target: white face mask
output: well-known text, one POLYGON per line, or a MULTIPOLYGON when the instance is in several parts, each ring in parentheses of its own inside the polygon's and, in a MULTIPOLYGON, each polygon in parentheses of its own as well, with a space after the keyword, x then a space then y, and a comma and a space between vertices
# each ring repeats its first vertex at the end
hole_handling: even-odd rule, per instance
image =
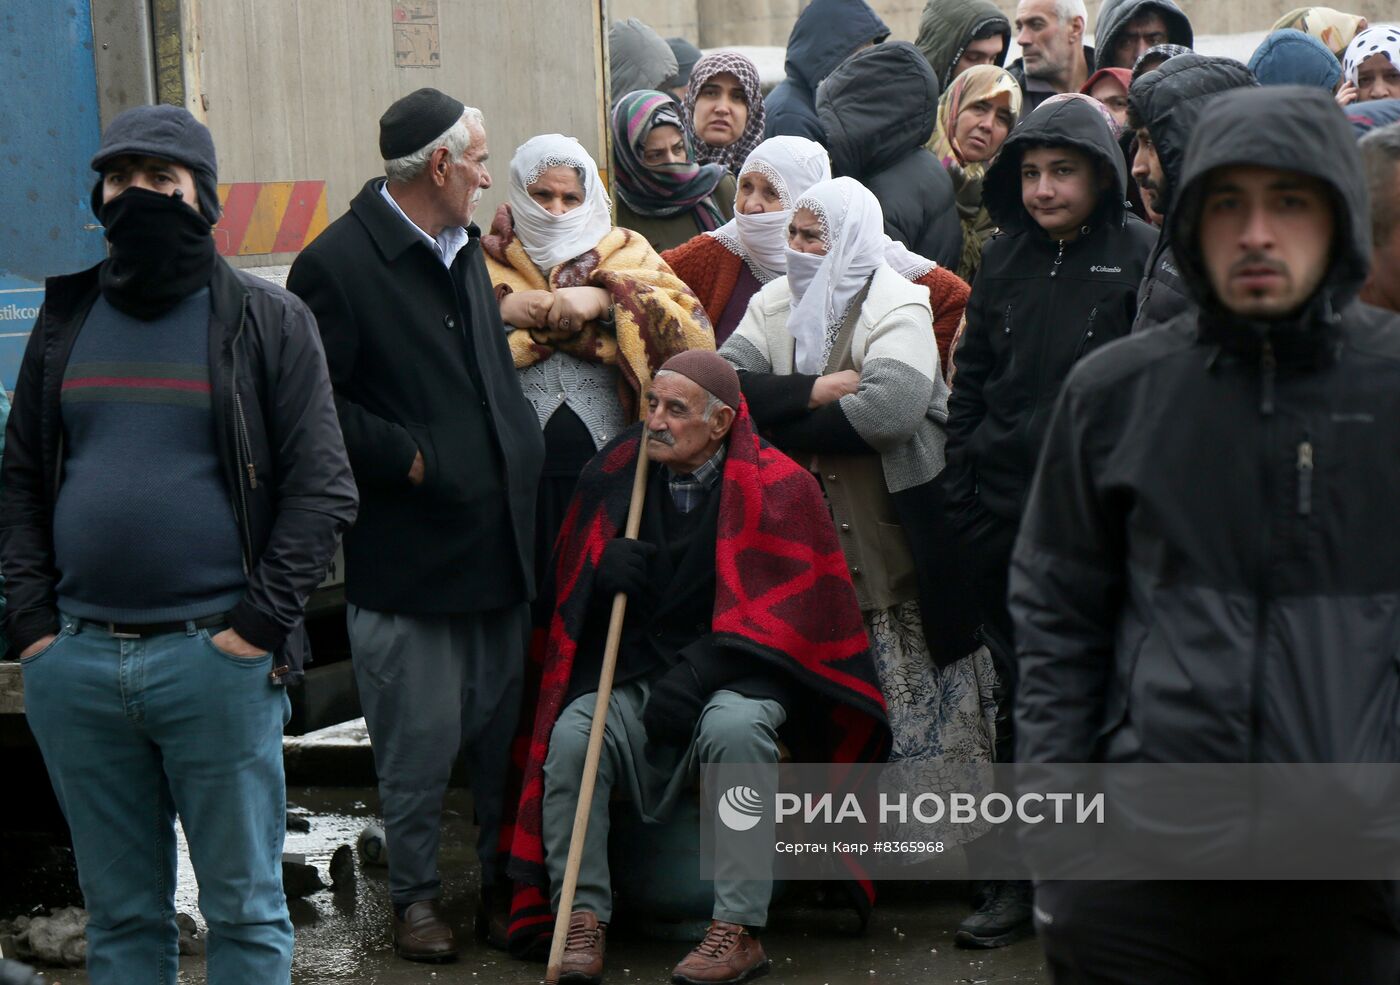
POLYGON ((787 230, 791 215, 790 211, 780 210, 751 215, 736 213, 734 217, 739 241, 751 261, 762 269, 769 279, 775 279, 786 273, 787 230))
POLYGON ((794 308, 802 300, 813 281, 825 257, 821 255, 801 252, 785 247, 787 274, 794 308))

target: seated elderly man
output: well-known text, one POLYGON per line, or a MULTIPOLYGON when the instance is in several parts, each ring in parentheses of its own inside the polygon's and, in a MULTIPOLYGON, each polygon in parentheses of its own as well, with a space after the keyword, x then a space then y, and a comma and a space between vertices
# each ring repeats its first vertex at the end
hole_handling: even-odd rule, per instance
MULTIPOLYGON (((781 734, 789 747, 818 761, 882 758, 888 740, 884 709, 854 590, 817 484, 801 467, 757 437, 734 370, 713 352, 689 351, 670 358, 648 387, 646 429, 651 466, 639 539, 621 539, 642 431, 632 427, 598 454, 584 471, 556 549, 558 591, 512 849, 512 873, 527 884, 517 892, 511 944, 518 951, 548 931, 559 901, 583 771, 611 605, 616 592, 630 599, 562 969, 562 982, 600 983, 611 898, 607 853, 610 797, 620 787, 644 821, 659 822, 693 789, 702 763, 775 763, 781 734)), ((757 935, 766 922, 771 881, 716 879, 713 919, 705 939, 675 968, 673 982, 741 982, 766 972, 769 962, 757 935)))

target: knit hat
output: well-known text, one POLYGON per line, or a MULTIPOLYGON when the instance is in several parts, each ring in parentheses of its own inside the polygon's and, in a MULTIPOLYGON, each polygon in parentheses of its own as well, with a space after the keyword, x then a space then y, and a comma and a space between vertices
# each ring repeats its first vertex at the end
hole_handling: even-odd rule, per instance
POLYGON ((423 148, 431 141, 443 134, 461 119, 465 111, 464 104, 434 88, 423 87, 394 102, 380 118, 379 149, 384 160, 391 161, 413 153, 423 148))
MULTIPOLYGON (((221 214, 217 191, 217 162, 213 140, 208 128, 182 107, 170 105, 143 105, 126 110, 113 119, 103 134, 98 151, 91 160, 91 168, 101 174, 106 164, 120 156, 154 157, 175 162, 189 168, 194 176, 199 211, 213 224, 221 214)), ((91 196, 92 212, 97 216, 102 204, 102 182, 100 177, 91 196)))
POLYGON ((726 360, 713 351, 699 350, 686 350, 671 357, 662 366, 659 372, 671 371, 688 378, 735 411, 739 410, 740 398, 740 384, 736 371, 726 360))
MULTIPOLYGON (((665 39, 677 61, 677 71, 673 76, 662 82, 658 88, 666 91, 687 86, 693 69, 702 56, 701 50, 683 37, 669 37, 665 39)), ((616 99, 623 94, 614 94, 616 99)))

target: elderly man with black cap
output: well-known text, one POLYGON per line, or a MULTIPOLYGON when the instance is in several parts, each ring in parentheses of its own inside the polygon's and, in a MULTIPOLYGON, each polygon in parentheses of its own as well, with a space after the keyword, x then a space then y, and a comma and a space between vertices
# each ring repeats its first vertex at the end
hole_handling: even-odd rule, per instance
MULTIPOLYGON (((702 763, 777 763, 780 735, 794 754, 818 760, 882 757, 889 733, 857 601, 821 490, 807 471, 758 437, 733 367, 712 351, 689 350, 667 360, 646 392, 647 418, 603 448, 583 472, 556 550, 554 613, 512 843, 511 872, 520 879, 511 928, 512 948, 525 952, 550 926, 564 879, 613 599, 620 591, 629 599, 560 978, 561 983, 599 983, 612 907, 608 861, 609 805, 614 789, 624 791, 643 821, 660 823, 693 790, 702 763), (638 540, 621 537, 643 434, 651 461, 638 540)), ((742 982, 766 972, 770 963, 757 936, 766 921, 771 881, 717 878, 711 924, 704 940, 675 968, 672 981, 686 983, 742 982)))
POLYGON ((345 539, 348 627, 357 682, 374 753, 389 853, 389 887, 395 948, 405 959, 437 961, 455 957, 457 942, 438 905, 442 887, 437 864, 443 798, 458 749, 465 744, 477 818, 483 891, 476 927, 479 937, 490 934, 489 910, 505 903, 495 860, 504 777, 519 706, 533 577, 533 522, 543 446, 536 415, 521 393, 472 216, 483 189, 491 186, 481 112, 427 87, 396 101, 380 119, 380 148, 386 176, 370 179, 342 215, 297 258, 287 284, 317 315, 347 448, 364 501, 359 521, 345 539))
POLYGON ((286 799, 280 735, 290 710, 284 684, 299 674, 305 650, 303 602, 325 574, 342 531, 355 519, 357 500, 315 323, 303 303, 281 289, 233 269, 216 254, 210 226, 219 217, 214 146, 208 130, 181 107, 144 105, 121 114, 108 127, 91 165, 100 175, 91 199, 110 245, 110 257, 90 270, 51 279, 19 372, 0 482, 0 563, 9 597, 4 627, 23 666, 26 712, 70 828, 88 914, 88 974, 95 985, 176 980, 179 948, 174 914, 177 811, 187 839, 208 930, 209 983, 289 983, 293 933, 280 880, 286 799))

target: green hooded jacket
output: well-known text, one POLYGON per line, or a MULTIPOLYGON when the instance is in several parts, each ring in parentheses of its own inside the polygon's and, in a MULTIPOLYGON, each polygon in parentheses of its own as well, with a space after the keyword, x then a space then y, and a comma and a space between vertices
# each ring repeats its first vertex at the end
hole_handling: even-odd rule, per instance
POLYGON ((1011 34, 1010 21, 991 0, 928 0, 921 16, 920 27, 916 45, 929 62, 939 82, 940 92, 945 91, 953 79, 954 69, 972 37, 986 26, 994 24, 999 26, 1003 41, 1002 53, 994 62, 999 66, 1003 65, 1011 34))

